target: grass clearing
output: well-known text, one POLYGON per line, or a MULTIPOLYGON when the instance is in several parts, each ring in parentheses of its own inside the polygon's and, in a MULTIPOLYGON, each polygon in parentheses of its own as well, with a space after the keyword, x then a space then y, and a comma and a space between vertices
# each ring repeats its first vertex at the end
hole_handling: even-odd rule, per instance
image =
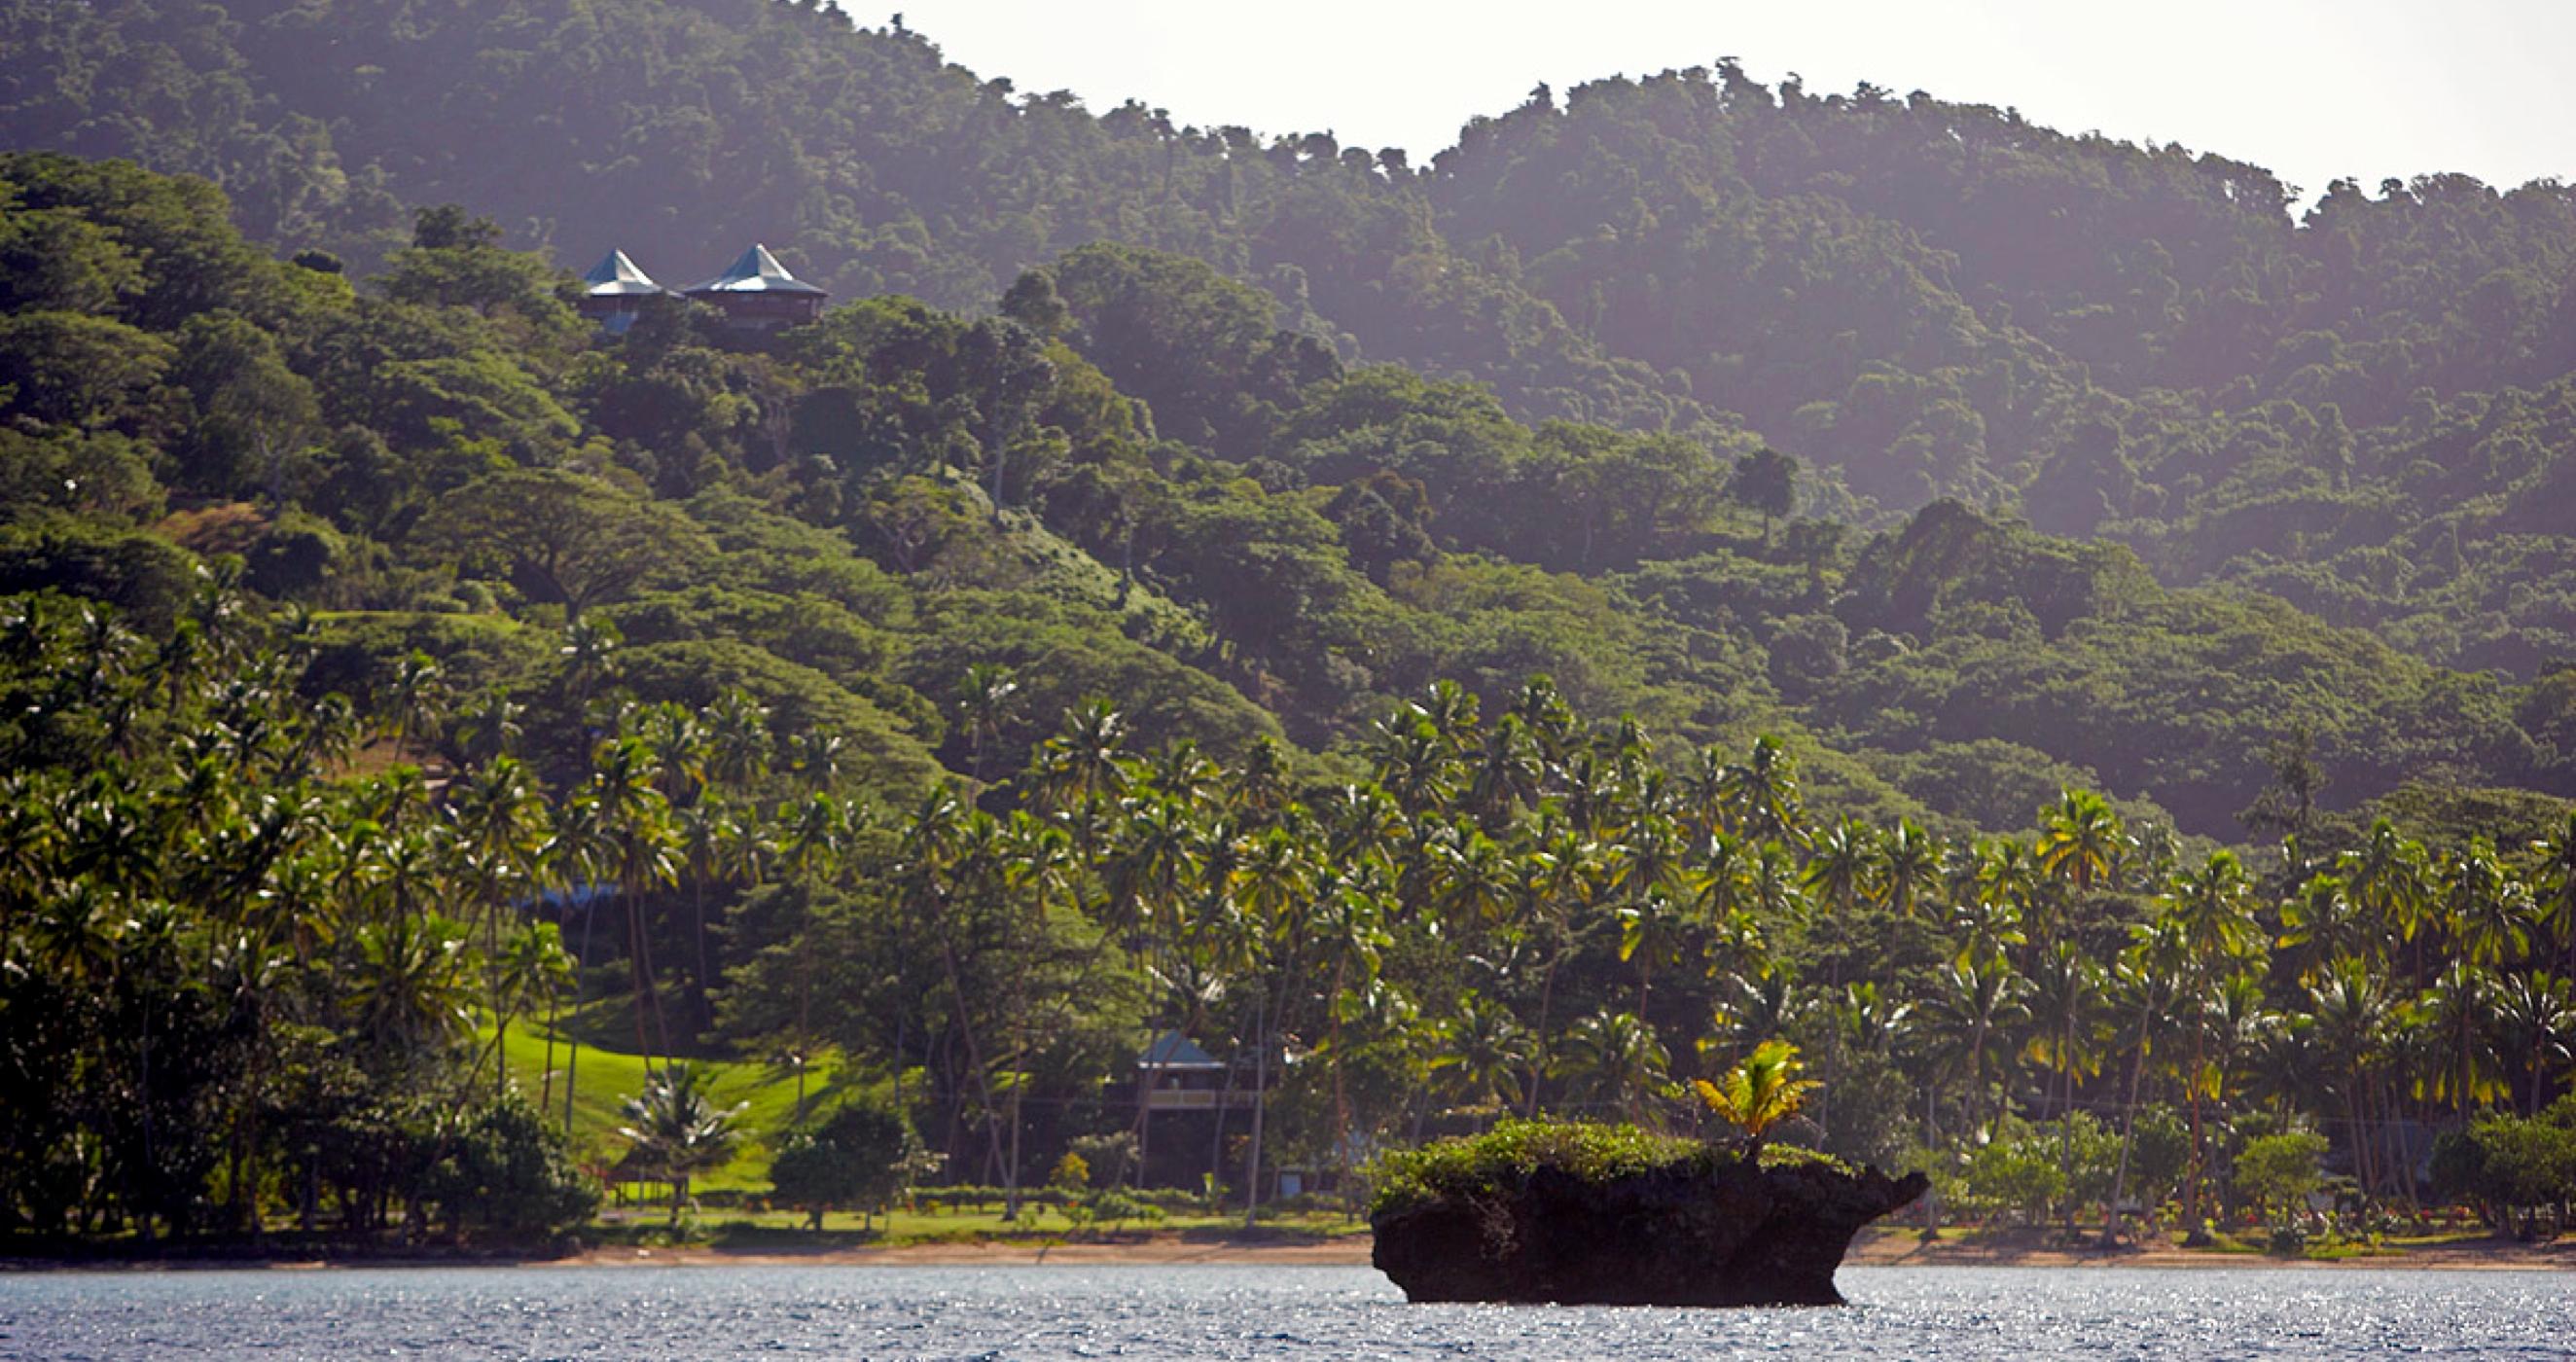
MULTIPOLYGON (((795 1122, 798 1078, 784 1066, 756 1061, 690 1060, 691 1066, 705 1074, 712 1097, 722 1105, 746 1104, 739 1121, 745 1132, 730 1162, 693 1182, 694 1190, 766 1192, 775 1144, 795 1122)), ((552 1049, 551 1108, 560 1115, 567 1076, 572 1076, 572 1140, 577 1157, 584 1163, 613 1164, 628 1146, 616 1130, 625 1123, 621 1106, 644 1088, 645 1070, 641 1056, 557 1039, 552 1049)), ((548 1046, 543 1026, 513 1025, 505 1045, 505 1057, 513 1082, 533 1100, 547 1093, 548 1046)), ((832 1089, 838 1073, 819 1063, 805 1074, 804 1091, 809 1104, 821 1101, 832 1089)), ((489 1044, 488 1027, 479 1034, 489 1044)))

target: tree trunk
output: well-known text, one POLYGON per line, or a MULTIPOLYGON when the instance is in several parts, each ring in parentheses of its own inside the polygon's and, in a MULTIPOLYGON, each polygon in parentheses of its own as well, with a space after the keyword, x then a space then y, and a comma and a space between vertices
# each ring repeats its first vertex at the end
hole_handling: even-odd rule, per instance
POLYGON ((1270 1047, 1268 998, 1266 989, 1257 1010, 1256 1031, 1256 1080, 1254 1094, 1254 1114, 1248 1160, 1245 1223, 1247 1228, 1252 1227, 1260 1196, 1260 1177, 1266 1105, 1266 1080, 1268 1051, 1270 1047))
POLYGON ((2123 1108, 2122 1143, 2111 1198, 2105 1208, 2104 1239, 2106 1246, 2116 1237, 2120 1203, 2125 1199, 2127 1174, 2133 1145, 2134 1122, 2146 1048, 2146 1031, 2154 1009, 2154 1001, 2151 994, 2141 1010, 2136 1044, 2132 1048, 2131 1066, 2123 1108))

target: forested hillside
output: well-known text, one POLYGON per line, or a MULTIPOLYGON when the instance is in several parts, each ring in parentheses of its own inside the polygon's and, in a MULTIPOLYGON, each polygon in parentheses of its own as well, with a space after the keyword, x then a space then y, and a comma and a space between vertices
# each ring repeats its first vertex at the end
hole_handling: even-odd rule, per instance
MULTIPOLYGON (((1105 1121, 1137 1034, 1177 1027, 1250 1064, 1300 1055, 1272 1135, 1314 1166, 1471 1109, 1657 1113, 1663 1083, 1793 1034, 1858 1093, 1821 1137, 1872 1158, 2012 1147, 2018 1120, 2167 1101, 2193 1118, 2169 1185, 2197 1207, 2229 1153, 2200 1108, 2331 1121, 2366 1192, 2411 1195, 2406 1122, 2549 1104, 2576 1039, 2562 966, 2576 959, 2576 647, 2569 642, 2571 203, 2557 187, 2339 186, 2300 221, 2270 176, 2217 158, 2053 134, 1991 109, 1755 86, 1727 67, 1537 95, 1429 163, 1017 93, 944 64, 926 39, 791 5, 1 5, 0 426, 0 1099, 23 1116, 0 1156, 0 1225, 239 1223, 334 1186, 349 1225, 404 1199, 506 1219, 499 1179, 422 1172, 543 1138, 506 1099, 451 1121, 448 1097, 497 1089, 512 1021, 666 1057, 832 1047, 909 1099, 940 1153, 1018 1183, 1023 1098, 1045 1152, 1105 1121), (675 298, 602 335, 565 269, 619 245, 679 285, 761 239, 838 296, 816 322, 752 335, 675 298)), ((1221 1122, 1206 1171, 1259 1180, 1221 1122)))
POLYGON ((405 237, 408 205, 458 201, 577 265, 617 245, 686 284, 757 237, 843 297, 899 291, 951 310, 984 311, 1021 270, 1098 239, 1188 253, 1271 293, 1282 322, 1356 357, 1485 381, 1521 419, 1573 419, 1723 442, 1741 428, 1808 464, 1812 505, 1863 520, 1948 495, 2027 514, 2041 530, 2117 538, 2168 583, 2243 582, 2440 664, 2534 679, 2576 658, 2569 555, 2548 511, 2570 494, 2563 378, 2576 360, 2576 201, 2551 182, 2501 192, 2460 177, 2329 187, 2306 209, 2269 173, 2216 154, 2058 134, 2005 111, 1865 86, 1848 96, 1753 84, 1726 64, 1586 85, 1474 123, 1427 165, 1314 136, 1185 126, 1133 104, 1094 114, 1071 92, 1035 93, 946 64, 929 38, 774 1, 473 4, 434 13, 387 3, 56 6, 17 0, 0 9, 0 119, 16 145, 134 157, 223 184, 252 237, 284 249, 323 246, 364 268, 405 237))

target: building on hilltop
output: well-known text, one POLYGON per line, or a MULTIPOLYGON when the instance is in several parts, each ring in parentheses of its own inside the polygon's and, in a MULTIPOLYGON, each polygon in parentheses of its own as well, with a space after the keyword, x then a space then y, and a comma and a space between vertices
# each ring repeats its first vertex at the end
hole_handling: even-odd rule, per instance
POLYGON ((828 292, 794 277, 761 244, 754 244, 723 274, 685 290, 688 298, 716 307, 729 327, 766 330, 812 321, 821 314, 828 292))
POLYGON ((614 249, 581 279, 585 289, 577 307, 581 315, 596 322, 605 334, 620 335, 631 326, 640 310, 650 299, 672 296, 671 292, 653 280, 620 249, 614 249))

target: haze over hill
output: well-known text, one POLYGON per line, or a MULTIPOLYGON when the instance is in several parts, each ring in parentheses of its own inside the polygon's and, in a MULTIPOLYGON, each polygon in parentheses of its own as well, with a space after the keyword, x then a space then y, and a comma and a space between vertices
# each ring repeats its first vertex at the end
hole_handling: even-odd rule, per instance
MULTIPOLYGON (((1422 161, 1452 143, 1461 124, 1515 104, 1538 82, 1562 88, 1619 73, 1637 75, 1733 54, 1765 82, 1800 72, 1809 88, 1847 91, 1863 81, 2017 109, 2041 126, 2210 150, 2266 166, 2314 200, 2332 180, 2465 172, 2499 186, 2576 176, 2576 157, 2558 131, 2576 119, 2576 93, 2558 78, 2557 55, 2576 43, 2576 13, 2531 0, 2470 0, 2437 8, 2395 0, 2278 0, 2253 7, 2220 0, 2177 0, 2146 12, 2120 5, 2070 6, 2039 0, 1856 0, 1830 7, 1612 0, 1584 7, 1579 22, 1540 0, 1372 5, 1360 0, 1315 0, 1287 20, 1265 9, 1215 10, 1178 0, 1134 0, 1075 8, 1028 0, 907 0, 903 16, 969 69, 1012 76, 1023 90, 1076 90, 1094 107, 1133 97, 1191 123, 1237 122, 1267 133, 1322 129, 1363 147, 1402 147, 1422 161)), ((860 6, 853 13, 874 24, 883 7, 860 6)))

